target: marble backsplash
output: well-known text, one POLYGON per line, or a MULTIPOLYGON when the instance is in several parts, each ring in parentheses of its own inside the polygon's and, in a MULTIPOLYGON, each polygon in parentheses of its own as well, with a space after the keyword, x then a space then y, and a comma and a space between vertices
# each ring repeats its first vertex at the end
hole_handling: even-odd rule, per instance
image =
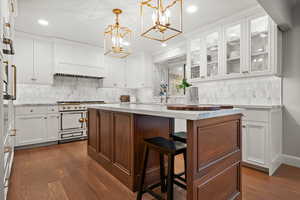
MULTIPOLYGON (((281 78, 273 76, 267 77, 258 77, 238 79, 224 80, 205 82, 193 83, 194 86, 198 87, 199 93, 199 104, 222 104, 245 105, 281 105, 281 78)), ((153 90, 149 88, 136 90, 137 98, 138 100, 144 102, 160 102, 160 97, 153 97, 153 90)), ((185 103, 185 97, 172 97, 169 99, 169 103, 185 103)))
POLYGON ((118 102, 120 95, 131 95, 135 96, 135 90, 130 89, 116 88, 103 88, 101 80, 81 78, 65 77, 55 77, 53 85, 24 84, 18 84, 17 97, 16 104, 26 103, 54 103, 58 101, 86 101, 103 100, 107 102, 118 102))
MULTIPOLYGON (((107 102, 119 102, 119 95, 130 95, 136 97, 136 101, 142 103, 160 103, 160 98, 153 95, 154 93, 152 88, 129 89, 119 88, 102 88, 102 81, 91 79, 67 77, 54 77, 54 85, 21 84, 18 84, 17 99, 16 103, 55 103, 56 101, 91 100, 103 100, 107 102)), ((271 76, 269 77, 260 77, 239 79, 215 81, 192 84, 198 87, 199 91, 199 104, 224 104, 247 105, 281 105, 281 78, 271 76)), ((185 103, 185 97, 171 97, 168 103, 185 103)))

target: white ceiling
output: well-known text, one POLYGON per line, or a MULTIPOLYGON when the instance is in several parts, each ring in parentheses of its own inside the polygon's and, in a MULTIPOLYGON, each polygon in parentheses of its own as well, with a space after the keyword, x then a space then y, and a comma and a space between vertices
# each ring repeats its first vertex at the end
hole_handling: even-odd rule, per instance
MULTIPOLYGON (((95 45, 103 46, 103 31, 106 26, 114 22, 114 17, 111 11, 114 7, 123 9, 123 13, 121 17, 121 25, 131 27, 135 32, 135 40, 133 43, 135 49, 141 49, 149 51, 153 51, 162 48, 160 43, 139 37, 139 26, 138 19, 139 15, 138 0, 19 0, 19 15, 16 21, 16 30, 40 35, 51 36, 77 41, 83 42, 95 45), (45 19, 49 21, 49 26, 45 27, 38 25, 37 20, 41 18, 45 19)), ((240 11, 257 5, 257 0, 184 0, 184 8, 189 5, 198 5, 198 11, 193 14, 186 13, 184 9, 183 24, 183 29, 184 33, 190 32, 202 26, 240 11)), ((169 42, 173 43, 179 41, 182 36, 169 42)))

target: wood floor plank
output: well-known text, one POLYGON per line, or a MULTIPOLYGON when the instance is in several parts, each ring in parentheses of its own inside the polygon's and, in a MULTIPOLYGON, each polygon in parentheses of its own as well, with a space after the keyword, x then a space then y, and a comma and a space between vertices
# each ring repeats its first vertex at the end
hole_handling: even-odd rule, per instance
MULTIPOLYGON (((16 151, 8 195, 8 200, 135 200, 136 195, 129 190, 121 183, 117 179, 112 176, 87 155, 86 141, 71 143, 38 148, 27 150, 20 150, 16 151)), ((266 174, 252 169, 246 168, 242 168, 243 184, 243 200, 300 200, 300 169, 298 168, 282 165, 274 176, 270 177, 266 174)), ((175 192, 174 196, 175 200, 184 200, 187 192, 175 186, 175 192)), ((183 157, 177 156, 175 163, 177 172, 183 171, 183 157)), ((146 200, 154 200, 151 196, 146 194, 143 199, 146 200)))
POLYGON ((65 192, 64 188, 60 181, 56 181, 54 182, 48 183, 49 195, 49 200, 69 200, 69 198, 68 198, 66 193, 65 192))

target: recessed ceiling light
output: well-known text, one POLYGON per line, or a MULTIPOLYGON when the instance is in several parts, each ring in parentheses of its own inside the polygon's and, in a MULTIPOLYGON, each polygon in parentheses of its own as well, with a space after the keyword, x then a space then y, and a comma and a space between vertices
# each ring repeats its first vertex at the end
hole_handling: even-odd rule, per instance
POLYGON ((186 11, 189 13, 195 13, 198 9, 198 7, 194 5, 191 5, 187 7, 186 11))
POLYGON ((166 47, 168 45, 164 42, 160 45, 162 45, 162 47, 166 47))
POLYGON ((49 22, 48 21, 43 19, 39 19, 38 22, 40 25, 44 26, 48 26, 49 24, 49 22))

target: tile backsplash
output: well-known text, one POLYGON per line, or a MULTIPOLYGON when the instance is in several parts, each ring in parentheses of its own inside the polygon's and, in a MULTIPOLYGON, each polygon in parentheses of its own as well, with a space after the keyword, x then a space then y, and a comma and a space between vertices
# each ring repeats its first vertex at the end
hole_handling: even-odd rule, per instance
MULTIPOLYGON (((247 105, 281 105, 281 78, 273 76, 267 77, 261 77, 237 79, 226 80, 222 80, 207 82, 203 82, 193 83, 193 87, 194 86, 198 87, 199 93, 199 104, 224 104, 247 105)), ((136 93, 139 101, 146 102, 159 102, 161 98, 157 97, 152 97, 154 92, 150 89, 138 89, 136 93)), ((172 97, 169 99, 169 103, 185 103, 185 97, 172 97)))
POLYGON ((18 84, 17 97, 16 103, 54 103, 57 101, 67 101, 94 100, 103 100, 107 102, 115 102, 119 101, 119 95, 135 95, 135 90, 130 89, 116 88, 103 88, 101 80, 81 78, 65 77, 60 77, 58 76, 54 78, 54 85, 23 84, 18 84))
MULTIPOLYGON (((136 97, 137 102, 145 103, 160 102, 160 98, 152 96, 154 93, 152 88, 129 89, 119 88, 103 88, 101 81, 92 79, 65 77, 55 77, 53 85, 22 84, 18 84, 17 101, 16 103, 53 103, 57 101, 78 100, 103 100, 107 102, 119 102, 119 95, 130 95, 136 97)), ((239 79, 194 83, 193 85, 198 87, 199 91, 199 104, 227 104, 250 105, 281 105, 281 78, 272 76, 269 77, 260 77, 239 79)), ((185 103, 185 97, 171 97, 168 103, 185 103)))

